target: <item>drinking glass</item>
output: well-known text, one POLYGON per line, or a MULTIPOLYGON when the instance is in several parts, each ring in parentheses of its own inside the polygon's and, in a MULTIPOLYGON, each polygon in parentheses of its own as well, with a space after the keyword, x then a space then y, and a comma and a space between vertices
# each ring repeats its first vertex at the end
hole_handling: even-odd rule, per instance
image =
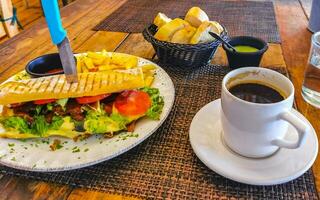
POLYGON ((320 108, 320 32, 318 32, 312 35, 311 47, 309 55, 308 64, 307 69, 306 67, 305 73, 304 80, 302 88, 302 95, 305 101, 314 106, 318 108, 320 108))

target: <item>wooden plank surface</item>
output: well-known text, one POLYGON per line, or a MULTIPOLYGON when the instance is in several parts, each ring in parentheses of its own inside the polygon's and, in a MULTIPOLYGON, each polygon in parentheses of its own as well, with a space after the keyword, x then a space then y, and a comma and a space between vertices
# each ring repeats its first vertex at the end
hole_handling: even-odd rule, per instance
POLYGON ((311 9, 312 5, 312 0, 299 0, 300 3, 307 18, 310 18, 311 9))
MULTIPOLYGON (((319 111, 306 104, 302 99, 300 94, 304 68, 306 63, 310 44, 310 34, 305 28, 307 21, 302 8, 298 0, 289 1, 285 1, 276 2, 276 13, 281 35, 283 42, 281 47, 279 44, 271 44, 261 63, 262 67, 278 67, 283 68, 287 67, 296 89, 296 100, 299 110, 303 112, 315 127, 318 133, 320 132, 319 122, 316 121, 320 115, 319 111), (296 23, 291 23, 293 19, 296 23)), ((73 12, 69 14, 77 19, 75 20, 65 17, 63 22, 68 31, 72 46, 76 52, 107 50, 127 53, 151 59, 154 55, 154 51, 151 45, 144 41, 141 34, 133 34, 109 32, 92 31, 91 28, 107 15, 112 12, 122 4, 125 0, 121 1, 111 0, 107 1, 99 0, 94 1, 90 0, 88 4, 81 0, 77 0, 85 4, 79 7, 76 3, 72 4, 62 11, 63 16, 67 16, 67 12, 72 11, 72 9, 79 9, 79 13, 73 12), (84 24, 89 17, 90 23, 84 24)), ((37 181, 31 181, 26 179, 10 177, 5 175, 0 180, 0 188, 1 199, 18 199, 24 197, 30 199, 133 199, 132 197, 128 197, 100 192, 91 190, 71 187, 37 181)), ((4 80, 11 75, 22 69, 27 61, 38 55, 50 52, 55 51, 55 47, 51 44, 50 39, 44 24, 41 22, 35 24, 35 33, 40 41, 32 37, 33 32, 28 31, 19 36, 21 40, 13 40, 8 48, 0 44, 0 81, 4 80), (13 53, 9 57, 3 54, 9 52, 13 53)), ((225 65, 227 63, 225 54, 220 47, 212 63, 225 65)), ((320 191, 320 173, 319 158, 313 168, 317 181, 318 191, 320 191)))
POLYGON ((6 33, 2 22, 0 22, 0 38, 6 36, 6 33))

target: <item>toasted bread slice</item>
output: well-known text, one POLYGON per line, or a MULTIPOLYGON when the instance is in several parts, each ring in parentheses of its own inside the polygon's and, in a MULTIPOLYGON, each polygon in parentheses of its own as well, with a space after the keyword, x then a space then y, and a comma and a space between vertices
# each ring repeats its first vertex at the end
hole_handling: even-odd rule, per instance
POLYGON ((118 72, 113 71, 84 73, 78 74, 78 83, 67 83, 65 75, 58 75, 38 78, 18 81, 8 81, 0 85, 0 105, 4 105, 44 99, 50 99, 71 98, 87 96, 93 96, 101 94, 111 93, 129 89, 136 89, 145 86, 145 84, 142 69, 135 69, 118 72))

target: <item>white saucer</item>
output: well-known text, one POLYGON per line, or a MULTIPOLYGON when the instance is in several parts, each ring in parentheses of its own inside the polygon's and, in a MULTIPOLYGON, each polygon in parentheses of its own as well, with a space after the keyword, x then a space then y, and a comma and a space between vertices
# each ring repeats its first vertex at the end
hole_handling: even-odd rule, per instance
MULTIPOLYGON (((316 158, 318 150, 318 140, 314 129, 304 116, 295 110, 294 113, 301 119, 305 121, 310 127, 310 132, 304 144, 299 149, 281 149, 271 156, 266 158, 256 159, 247 158, 239 155, 230 150, 224 143, 222 139, 222 129, 220 121, 220 117, 221 101, 218 99, 204 106, 194 117, 191 124, 189 133, 191 146, 198 157, 205 165, 217 173, 227 178, 243 183, 255 185, 271 185, 284 183, 294 179, 300 176, 310 168, 314 162, 316 158)), ((295 129, 290 125, 285 138, 295 140, 297 137, 295 129)))

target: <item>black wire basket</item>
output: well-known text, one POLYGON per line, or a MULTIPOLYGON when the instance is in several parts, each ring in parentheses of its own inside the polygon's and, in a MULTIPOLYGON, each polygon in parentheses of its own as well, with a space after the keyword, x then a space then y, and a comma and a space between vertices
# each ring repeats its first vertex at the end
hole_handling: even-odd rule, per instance
MULTIPOLYGON (((218 47, 221 43, 220 41, 216 40, 212 42, 208 43, 202 43, 193 45, 191 44, 180 44, 163 41, 158 40, 154 36, 157 30, 157 26, 153 24, 150 25, 143 30, 143 35, 146 40, 152 44, 159 60, 163 63, 186 68, 184 67, 193 68, 200 67, 206 65, 210 62, 214 55, 218 47)), ((220 36, 227 41, 228 35, 224 26, 224 30, 220 36)))

